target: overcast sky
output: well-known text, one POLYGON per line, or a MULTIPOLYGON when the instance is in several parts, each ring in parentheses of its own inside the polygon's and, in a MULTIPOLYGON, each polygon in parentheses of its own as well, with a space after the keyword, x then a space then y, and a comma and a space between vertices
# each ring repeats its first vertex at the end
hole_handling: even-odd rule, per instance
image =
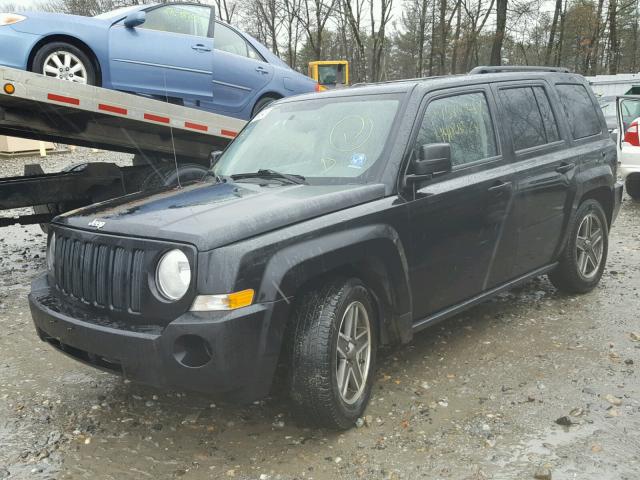
POLYGON ((1 11, 3 7, 7 5, 20 5, 21 9, 29 9, 31 8, 38 3, 38 0, 0 0, 0 9, 1 11))

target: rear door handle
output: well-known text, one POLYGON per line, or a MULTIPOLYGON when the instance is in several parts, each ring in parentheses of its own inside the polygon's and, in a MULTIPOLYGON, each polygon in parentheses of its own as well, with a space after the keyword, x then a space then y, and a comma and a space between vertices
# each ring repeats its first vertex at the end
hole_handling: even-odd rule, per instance
POLYGON ((494 193, 499 193, 503 191, 507 191, 511 190, 512 186, 512 182, 508 181, 504 181, 506 182, 498 182, 490 187, 488 189, 489 192, 494 193))
POLYGON ((260 73, 263 74, 268 74, 268 72, 264 67, 258 66, 255 70, 260 73))
POLYGON ((554 170, 559 173, 564 174, 574 169, 575 167, 575 163, 563 163, 554 170))
POLYGON ((210 52, 211 50, 212 49, 203 44, 197 44, 190 47, 194 50, 201 52, 210 52))

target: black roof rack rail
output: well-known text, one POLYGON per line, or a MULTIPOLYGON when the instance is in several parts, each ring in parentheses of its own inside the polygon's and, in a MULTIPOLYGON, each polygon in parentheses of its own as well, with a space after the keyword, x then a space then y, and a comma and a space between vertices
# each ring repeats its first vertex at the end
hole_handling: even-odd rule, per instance
POLYGON ((485 74, 489 73, 512 72, 546 72, 567 73, 571 73, 569 69, 565 67, 532 66, 477 66, 470 71, 469 74, 485 74))

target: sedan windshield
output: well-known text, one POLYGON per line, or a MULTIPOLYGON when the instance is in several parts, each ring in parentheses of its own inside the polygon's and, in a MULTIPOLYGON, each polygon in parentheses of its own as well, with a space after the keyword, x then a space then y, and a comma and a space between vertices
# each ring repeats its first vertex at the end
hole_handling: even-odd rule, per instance
POLYGON ((382 154, 399 107, 400 97, 396 95, 377 95, 373 96, 321 98, 281 104, 266 109, 255 117, 228 148, 214 167, 214 173, 221 178, 268 170, 289 175, 296 175, 312 183, 364 183, 375 177, 380 168, 382 154))

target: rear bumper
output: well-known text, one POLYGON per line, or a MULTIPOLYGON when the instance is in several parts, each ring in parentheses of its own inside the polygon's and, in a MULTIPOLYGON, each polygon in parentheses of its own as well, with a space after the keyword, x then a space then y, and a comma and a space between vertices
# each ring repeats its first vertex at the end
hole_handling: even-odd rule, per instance
POLYGON ((118 374, 137 382, 161 388, 185 389, 212 394, 222 394, 228 399, 241 402, 250 402, 268 394, 278 359, 281 340, 281 328, 274 328, 274 313, 278 311, 277 304, 260 304, 229 312, 187 312, 165 327, 124 326, 104 315, 81 305, 73 305, 61 298, 48 286, 47 278, 45 274, 33 281, 29 299, 32 316, 39 337, 60 351, 86 364, 118 374))
POLYGON ((42 36, 28 33, 19 32, 15 30, 10 26, 1 26, 0 29, 0 60, 0 65, 18 69, 26 70, 29 56, 31 51, 35 45, 42 36))

